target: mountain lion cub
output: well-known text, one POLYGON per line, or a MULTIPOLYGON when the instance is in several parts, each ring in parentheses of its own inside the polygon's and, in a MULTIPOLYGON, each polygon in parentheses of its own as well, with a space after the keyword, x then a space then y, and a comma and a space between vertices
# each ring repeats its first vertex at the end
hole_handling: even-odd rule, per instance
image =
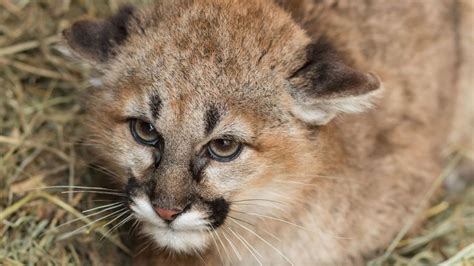
POLYGON ((405 223, 411 219, 440 170, 440 151, 447 141, 454 108, 457 60, 454 1, 445 1, 219 0, 163 0, 140 10, 127 5, 107 20, 81 19, 63 33, 71 50, 103 73, 101 88, 95 88, 86 102, 89 116, 90 141, 99 162, 113 173, 110 188, 119 189, 126 195, 124 204, 140 223, 138 229, 144 239, 153 243, 135 258, 137 264, 170 265, 359 265, 385 248, 405 223))

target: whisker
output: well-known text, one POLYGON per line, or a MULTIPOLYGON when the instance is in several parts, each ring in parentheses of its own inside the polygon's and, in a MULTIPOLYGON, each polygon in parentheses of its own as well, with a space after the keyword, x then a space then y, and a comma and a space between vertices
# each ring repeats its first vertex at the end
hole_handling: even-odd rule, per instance
POLYGON ((145 246, 139 250, 140 251, 136 253, 133 257, 137 257, 143 252, 151 246, 153 245, 153 241, 149 241, 148 244, 144 244, 143 246, 145 246))
POLYGON ((149 240, 148 243, 143 244, 143 248, 140 249, 137 253, 133 255, 133 257, 137 257, 147 249, 151 246, 153 245, 153 241, 149 240))
POLYGON ((75 230, 71 232, 65 234, 59 237, 58 236, 58 240, 62 240, 67 238, 79 232, 85 228, 89 227, 89 226, 94 224, 111 216, 121 212, 125 210, 127 208, 123 208, 119 210, 102 217, 97 219, 96 220, 86 224, 87 225, 82 226, 75 230))
POLYGON ((267 199, 244 199, 242 200, 233 201, 230 203, 233 203, 237 202, 237 203, 241 202, 258 201, 262 201, 276 203, 282 204, 284 205, 285 203, 273 200, 267 199))
MULTIPOLYGON (((257 255, 261 258, 263 258, 263 256, 259 253, 255 247, 248 242, 244 236, 239 234, 236 231, 236 234, 240 235, 242 239, 255 253, 257 255)), ((230 230, 230 225, 229 228, 230 230)))
POLYGON ((264 208, 267 208, 267 206, 259 204, 253 203, 246 203, 232 202, 233 205, 245 205, 256 206, 264 208))
POLYGON ((231 218, 247 224, 251 226, 255 227, 255 225, 247 221, 234 217, 230 215, 227 216, 231 218))
POLYGON ((263 228, 260 228, 260 230, 267 234, 279 242, 281 242, 283 241, 274 234, 263 228))
POLYGON ((86 210, 82 211, 82 213, 86 213, 100 209, 106 208, 111 206, 123 204, 123 202, 116 202, 114 203, 108 204, 96 207, 86 210))
POLYGON ((106 168, 99 165, 89 165, 89 167, 98 171, 104 174, 111 175, 111 176, 116 177, 120 179, 121 177, 116 173, 112 171, 111 170, 106 168))
POLYGON ((82 193, 104 194, 102 195, 112 195, 124 197, 128 196, 124 193, 119 193, 104 191, 94 191, 80 190, 78 191, 64 191, 60 193, 65 194, 82 193))
POLYGON ((277 221, 288 224, 307 231, 312 233, 316 233, 302 226, 286 220, 275 217, 265 215, 256 213, 248 212, 244 212, 233 210, 232 211, 240 213, 254 216, 259 217, 266 218, 272 220, 277 221))
POLYGON ((261 254, 260 254, 251 246, 249 244, 243 237, 235 232, 228 226, 228 230, 243 244, 250 253, 255 258, 259 265, 263 265, 261 261, 258 259, 257 255, 262 258, 261 254))
POLYGON ((123 205, 116 205, 118 206, 113 206, 103 210, 99 211, 98 212, 86 215, 84 217, 80 217, 66 222, 51 229, 52 230, 59 229, 59 228, 64 226, 75 222, 81 220, 85 218, 88 218, 105 212, 108 211, 115 209, 122 206, 123 205))
POLYGON ((285 206, 279 205, 265 205, 254 203, 242 203, 236 202, 238 203, 233 202, 232 205, 239 206, 255 206, 266 209, 272 208, 270 209, 276 209, 284 212, 285 209, 283 207, 285 206))
MULTIPOLYGON (((103 225, 103 227, 107 227, 107 226, 115 221, 124 215, 130 212, 128 211, 130 210, 125 210, 113 219, 108 222, 107 223, 103 225)), ((109 230, 105 232, 102 236, 100 240, 104 239, 105 237, 109 235, 110 232, 111 234, 111 229, 109 229, 109 230)))
MULTIPOLYGON (((267 234, 276 240, 280 242, 282 242, 282 240, 272 233, 267 230, 263 228, 260 228, 260 230, 267 234)), ((255 225, 249 222, 229 215, 228 216, 234 219, 245 223, 250 225, 254 227, 256 227, 255 225)), ((231 209, 231 210, 231 211, 240 213, 244 214, 248 214, 245 212, 238 211, 231 209)))
POLYGON ((273 249, 283 258, 291 265, 294 265, 289 258, 284 255, 281 251, 266 240, 262 237, 252 230, 243 225, 231 218, 231 221, 235 223, 244 229, 258 238, 273 249))
MULTIPOLYGON (((320 178, 334 180, 353 180, 349 178, 344 176, 337 176, 318 174, 295 174, 295 177, 299 178, 312 179, 316 180, 316 178, 320 178)), ((294 183, 292 182, 298 183, 298 181, 273 179, 275 180, 273 181, 280 181, 294 183)), ((311 183, 305 183, 303 184, 311 185, 311 183)))
POLYGON ((109 230, 105 233, 108 234, 106 233, 111 233, 129 221, 133 218, 133 214, 131 214, 124 219, 109 230))
POLYGON ((272 180, 277 183, 289 184, 296 185, 300 185, 306 187, 310 186, 311 187, 321 187, 315 184, 300 182, 296 181, 292 181, 276 180, 272 180))
POLYGON ((209 233, 210 234, 213 241, 215 245, 219 256, 221 260, 221 263, 224 264, 224 261, 218 245, 214 235, 211 231, 210 229, 207 229, 209 233))
POLYGON ((208 265, 202 256, 199 251, 195 250, 194 251, 194 252, 200 259, 204 266, 207 266, 208 265))
POLYGON ((138 227, 141 222, 139 219, 136 219, 131 228, 131 233, 132 235, 136 235, 137 233, 138 227))
POLYGON ((29 189, 31 190, 35 190, 52 189, 79 189, 94 190, 105 191, 118 192, 122 192, 122 190, 111 189, 107 188, 99 187, 78 186, 70 185, 60 185, 56 186, 50 186, 38 188, 29 189))
MULTIPOLYGON (((318 232, 311 230, 301 225, 296 224, 287 220, 282 219, 275 217, 265 215, 256 213, 248 212, 242 212, 234 210, 231 211, 235 212, 250 215, 254 216, 268 219, 284 223, 290 225, 294 226, 300 229, 310 233, 318 233, 318 232)), ((320 228, 320 232, 319 233, 324 235, 329 236, 336 239, 346 239, 344 240, 351 239, 346 237, 337 236, 323 232, 320 228)))
POLYGON ((227 249, 222 240, 217 231, 216 232, 214 228, 211 224, 211 226, 213 230, 212 232, 214 232, 223 248, 225 253, 226 253, 227 258, 230 259, 230 256, 227 249))
POLYGON ((225 228, 224 227, 222 233, 224 237, 230 245, 237 257, 239 261, 242 261, 242 258, 240 254, 237 250, 233 243, 227 236, 224 231, 225 228))

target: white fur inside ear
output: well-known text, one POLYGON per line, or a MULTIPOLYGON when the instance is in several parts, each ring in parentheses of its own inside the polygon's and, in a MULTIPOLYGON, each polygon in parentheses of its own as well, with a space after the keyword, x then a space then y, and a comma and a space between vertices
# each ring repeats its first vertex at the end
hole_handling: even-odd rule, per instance
POLYGON ((61 44, 57 44, 53 46, 54 51, 55 50, 65 57, 72 58, 74 58, 73 52, 71 50, 67 45, 61 44))
POLYGON ((331 99, 321 99, 308 103, 303 104, 297 103, 294 104, 291 111, 297 118, 307 123, 314 125, 322 125, 326 124, 334 118, 339 113, 361 113, 373 107, 374 101, 381 96, 383 89, 380 88, 376 90, 366 94, 354 96, 350 96, 331 99))
MULTIPOLYGON (((80 58, 80 57, 75 55, 73 51, 68 46, 61 44, 57 44, 53 46, 53 50, 54 49, 60 53, 66 58, 71 61, 76 62, 82 64, 82 66, 87 67, 90 65, 85 63, 80 58)), ((93 77, 89 79, 89 84, 93 87, 98 88, 102 87, 103 83, 103 79, 99 76, 97 77, 93 77)))

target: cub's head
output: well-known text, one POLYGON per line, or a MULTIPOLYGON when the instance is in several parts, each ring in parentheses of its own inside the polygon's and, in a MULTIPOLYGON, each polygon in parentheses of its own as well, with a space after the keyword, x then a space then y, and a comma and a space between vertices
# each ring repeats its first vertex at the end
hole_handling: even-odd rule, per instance
MULTIPOLYGON (((157 5, 140 11, 126 6, 116 15, 106 20, 81 20, 63 33, 73 52, 97 67, 103 74, 101 88, 96 88, 88 99, 90 141, 97 155, 114 174, 114 178, 127 195, 127 203, 136 218, 142 222, 141 230, 160 246, 179 252, 201 251, 210 245, 213 235, 222 230, 245 227, 243 212, 275 217, 289 213, 304 197, 305 187, 290 184, 311 181, 325 166, 322 159, 326 148, 324 134, 320 134, 335 115, 341 112, 358 112, 368 108, 372 96, 379 87, 379 81, 374 75, 357 71, 346 62, 324 36, 312 39, 281 9, 269 1, 212 1, 197 0, 193 1, 162 1, 157 5)), ((246 217, 257 223, 256 217, 246 217)))

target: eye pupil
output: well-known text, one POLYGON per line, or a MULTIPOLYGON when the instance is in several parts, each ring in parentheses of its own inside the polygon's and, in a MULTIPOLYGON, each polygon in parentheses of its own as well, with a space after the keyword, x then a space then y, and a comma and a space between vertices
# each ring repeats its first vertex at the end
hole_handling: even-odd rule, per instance
POLYGON ((216 140, 216 146, 221 147, 219 148, 224 148, 224 149, 230 145, 230 142, 227 140, 223 140, 223 139, 221 140, 216 140))
POLYGON ((142 130, 148 134, 149 134, 153 133, 154 129, 154 128, 151 124, 147 123, 142 123, 143 128, 142 130))

